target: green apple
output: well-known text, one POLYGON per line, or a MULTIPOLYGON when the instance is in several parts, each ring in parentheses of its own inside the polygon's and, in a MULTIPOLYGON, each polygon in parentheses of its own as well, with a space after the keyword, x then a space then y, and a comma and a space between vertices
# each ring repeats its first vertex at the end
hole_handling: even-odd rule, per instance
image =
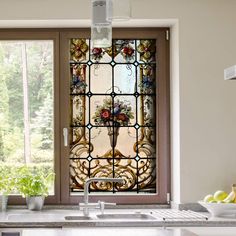
POLYGON ((212 194, 209 194, 204 197, 203 201, 207 203, 214 200, 214 198, 212 194))
POLYGON ((209 203, 217 203, 217 201, 216 200, 213 200, 209 201, 209 203))
POLYGON ((229 200, 231 199, 227 200, 224 200, 223 203, 233 203, 233 200, 229 200))
POLYGON ((221 190, 219 190, 215 192, 214 194, 214 198, 218 203, 218 201, 222 201, 229 195, 227 193, 221 190))

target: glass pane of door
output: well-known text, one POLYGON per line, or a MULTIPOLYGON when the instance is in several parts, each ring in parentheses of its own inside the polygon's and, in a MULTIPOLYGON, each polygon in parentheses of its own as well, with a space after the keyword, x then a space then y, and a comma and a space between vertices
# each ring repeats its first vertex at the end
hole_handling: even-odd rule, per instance
MULTIPOLYGON (((54 84, 53 77, 54 66, 53 57, 53 40, 44 40, 10 41, 2 40, 0 43, 0 163, 1 171, 6 171, 11 174, 17 171, 17 168, 26 164, 33 169, 47 173, 54 170, 54 124, 53 120, 54 108, 54 103, 53 88, 54 84)), ((54 183, 52 183, 50 194, 54 194, 54 183)))

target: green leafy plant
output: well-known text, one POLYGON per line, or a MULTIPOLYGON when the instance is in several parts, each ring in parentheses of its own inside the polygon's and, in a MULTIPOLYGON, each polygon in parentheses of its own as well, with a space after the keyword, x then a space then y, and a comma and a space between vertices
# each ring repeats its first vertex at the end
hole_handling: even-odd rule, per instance
POLYGON ((25 166, 19 168, 18 176, 16 181, 17 185, 17 190, 21 193, 23 197, 36 196, 47 196, 49 193, 49 189, 54 179, 55 175, 53 172, 47 173, 43 173, 45 172, 36 169, 25 166))
POLYGON ((0 170, 0 194, 3 195, 9 195, 9 194, 14 192, 15 190, 16 182, 16 178, 12 172, 7 168, 1 167, 0 170))

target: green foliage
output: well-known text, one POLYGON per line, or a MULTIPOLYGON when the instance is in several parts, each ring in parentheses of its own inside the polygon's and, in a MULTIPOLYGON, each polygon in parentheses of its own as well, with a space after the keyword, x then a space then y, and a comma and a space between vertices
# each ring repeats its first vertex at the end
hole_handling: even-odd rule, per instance
POLYGON ((41 149, 32 149, 31 152, 31 156, 32 162, 36 164, 37 163, 42 163, 40 164, 47 163, 52 165, 53 161, 53 151, 51 150, 45 149, 47 150, 41 149))
POLYGON ((0 169, 0 193, 3 195, 7 195, 11 193, 14 193, 16 188, 16 175, 10 171, 10 168, 6 168, 5 166, 1 166, 0 169))
POLYGON ((4 76, 0 76, 0 93, 1 97, 0 102, 0 139, 0 160, 5 160, 4 149, 4 143, 3 136, 6 131, 8 128, 9 109, 9 104, 8 106, 9 100, 6 84, 5 78, 4 76))
MULTIPOLYGON (((37 163, 46 162, 46 159, 53 150, 53 79, 53 43, 44 41, 26 41, 27 63, 27 75, 29 94, 29 103, 31 132, 31 145, 32 161, 36 160, 37 163), (41 150, 45 151, 44 154, 41 150)), ((22 42, 16 41, 1 41, 0 44, 0 161, 7 163, 12 163, 16 162, 21 163, 25 163, 24 150, 24 126, 23 103, 22 65, 22 60, 21 53, 22 42)), ((51 155, 47 163, 53 163, 51 155)))
MULTIPOLYGON (((23 128, 23 121, 21 117, 23 116, 23 91, 21 73, 21 52, 19 44, 5 42, 1 43, 2 48, 2 52, 0 64, 0 77, 5 78, 6 88, 6 92, 8 93, 9 117, 8 121, 9 127, 17 126, 23 128)), ((4 94, 0 93, 1 99, 4 99, 4 94)))
POLYGON ((24 159, 23 159, 20 161, 21 155, 19 155, 19 153, 23 153, 24 149, 23 136, 22 131, 17 127, 10 129, 6 132, 2 138, 3 138, 3 141, 4 145, 3 150, 5 155, 5 159, 4 159, 7 163, 11 159, 14 161, 12 162, 19 161, 22 162, 24 159), (16 159, 10 157, 13 155, 14 155, 16 159))
MULTIPOLYGON (((31 160, 32 164, 44 164, 53 166, 53 151, 51 150, 35 149, 31 149, 31 160)), ((8 159, 7 163, 11 164, 16 162, 20 164, 24 164, 24 150, 19 148, 20 149, 15 149, 13 153, 8 157, 8 159)))
POLYGON ((38 108, 40 109, 39 110, 35 112, 36 116, 33 120, 33 126, 32 124, 33 129, 37 134, 41 134, 41 148, 44 149, 51 149, 53 144, 53 115, 52 117, 53 111, 53 101, 50 95, 48 94, 44 101, 42 106, 38 108))
POLYGON ((24 196, 29 195, 47 195, 49 190, 53 188, 53 110, 53 43, 44 41, 26 41, 27 65, 27 78, 29 94, 30 132, 31 143, 30 147, 31 151, 31 163, 27 163, 27 167, 23 165, 26 163, 24 152, 24 130, 23 97, 22 64, 22 42, 18 41, 1 41, 0 44, 0 192, 4 194, 18 193, 19 190, 24 196))
POLYGON ((40 171, 34 168, 26 167, 28 166, 24 166, 19 169, 17 180, 16 179, 17 187, 18 191, 22 194, 23 197, 30 196, 47 196, 49 193, 49 189, 54 179, 55 174, 52 172, 46 174, 42 171, 40 171))
MULTIPOLYGON (((26 167, 26 166, 15 162, 10 164, 4 162, 0 162, 0 194, 4 194, 7 195, 12 194, 16 194, 20 192, 19 183, 23 183, 22 179, 20 179, 24 176, 22 175, 24 171, 29 174, 27 176, 31 175, 31 180, 33 180, 33 176, 40 176, 43 180, 43 184, 47 183, 47 188, 43 187, 45 193, 46 190, 50 191, 53 189, 54 183, 54 174, 52 165, 49 163, 31 164, 26 167)), ((35 178, 40 181, 39 177, 35 178)), ((47 195, 48 193, 47 194, 43 194, 43 195, 47 195)), ((39 193, 40 189, 38 189, 39 193)), ((43 186, 42 184, 39 185, 43 186)))
POLYGON ((4 143, 1 128, 0 130, 0 161, 4 161, 5 157, 3 149, 4 149, 4 143))

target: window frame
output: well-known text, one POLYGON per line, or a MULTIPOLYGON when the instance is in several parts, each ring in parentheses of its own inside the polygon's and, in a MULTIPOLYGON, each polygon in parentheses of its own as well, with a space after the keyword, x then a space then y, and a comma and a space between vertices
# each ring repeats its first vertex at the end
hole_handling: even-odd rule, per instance
MULTIPOLYGON (((156 78, 157 82, 156 93, 156 98, 157 128, 159 135, 156 136, 156 145, 158 154, 157 161, 157 174, 156 176, 158 185, 157 188, 158 194, 140 194, 108 195, 97 195, 94 193, 90 196, 90 200, 93 201, 103 200, 109 202, 114 202, 118 204, 167 204, 167 193, 170 193, 170 91, 169 42, 166 38, 166 32, 169 28, 113 28, 113 38, 120 39, 142 38, 147 39, 156 39, 157 62, 156 71, 156 78)), ((70 131, 70 96, 70 86, 68 78, 70 78, 69 59, 69 43, 71 38, 90 38, 90 29, 80 29, 78 30, 71 30, 60 32, 60 81, 67 81, 60 88, 60 101, 61 107, 64 107, 64 112, 61 113, 61 129, 66 128, 70 131)), ((83 201, 83 193, 79 196, 70 196, 70 190, 69 185, 70 181, 69 166, 69 160, 70 146, 65 147, 62 143, 61 148, 61 166, 66 168, 61 168, 61 204, 76 204, 79 202, 83 201)))
MULTIPOLYGON (((45 200, 45 204, 60 204, 60 177, 59 179, 60 173, 60 128, 59 130, 60 124, 60 120, 59 97, 59 40, 59 32, 51 30, 43 29, 0 29, 0 40, 8 40, 12 41, 23 40, 27 41, 28 40, 52 40, 54 47, 53 51, 54 53, 53 57, 54 61, 53 62, 54 66, 53 75, 53 86, 54 110, 54 152, 54 166, 55 176, 54 195, 48 196, 45 200)), ((14 205, 20 205, 25 204, 25 199, 18 195, 10 195, 9 198, 9 204, 14 205)))
MULTIPOLYGON (((45 200, 45 204, 76 204, 83 201, 83 194, 80 196, 70 196, 69 179, 69 159, 68 157, 70 150, 69 146, 64 147, 63 128, 69 128, 70 120, 69 112, 70 97, 69 99, 70 89, 69 80, 70 76, 69 61, 69 39, 74 38, 90 38, 90 29, 0 29, 0 40, 53 40, 54 44, 54 167, 56 175, 54 189, 56 193, 52 196, 48 196, 45 200)), ((121 204, 167 204, 167 193, 170 193, 170 178, 171 174, 170 169, 170 74, 169 51, 169 40, 166 39, 166 31, 169 31, 169 28, 113 28, 113 38, 122 39, 139 38, 156 39, 157 42, 156 47, 158 53, 156 75, 157 82, 156 93, 157 106, 156 113, 161 114, 157 121, 157 130, 160 132, 156 139, 156 144, 158 153, 157 164, 158 169, 156 178, 157 177, 159 184, 157 189, 159 194, 116 195, 100 196, 90 195, 90 201, 104 200, 121 204)), ((25 204, 25 200, 20 196, 9 196, 9 204, 20 205, 25 204)))

